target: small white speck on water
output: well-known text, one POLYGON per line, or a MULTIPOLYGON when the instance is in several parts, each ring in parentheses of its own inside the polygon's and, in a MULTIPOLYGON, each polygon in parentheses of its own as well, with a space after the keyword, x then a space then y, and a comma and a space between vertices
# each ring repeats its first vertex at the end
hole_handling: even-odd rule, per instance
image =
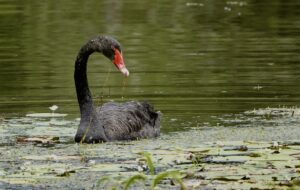
POLYGON ((273 141, 273 147, 275 148, 279 147, 279 145, 277 141, 273 141))
POLYGON ((88 165, 92 165, 96 163, 96 161, 94 160, 89 160, 88 163, 88 165))
POLYGON ((253 89, 259 90, 263 88, 263 87, 258 84, 257 86, 253 87, 253 89))
POLYGON ((202 7, 205 5, 203 3, 189 2, 187 2, 186 5, 188 7, 202 7))
POLYGON ((52 115, 54 115, 55 110, 59 109, 58 108, 58 106, 57 105, 53 105, 50 107, 48 108, 52 111, 52 115))
POLYGON ((224 11, 226 11, 230 12, 231 10, 231 8, 226 6, 224 7, 224 11))
POLYGON ((56 105, 51 105, 53 106, 49 107, 50 110, 54 112, 54 111, 58 109, 58 106, 56 105))

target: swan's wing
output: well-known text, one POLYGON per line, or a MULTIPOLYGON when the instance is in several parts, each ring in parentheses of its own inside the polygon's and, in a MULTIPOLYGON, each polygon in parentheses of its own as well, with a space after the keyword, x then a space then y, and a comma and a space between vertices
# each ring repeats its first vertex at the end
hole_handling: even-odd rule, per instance
POLYGON ((106 135, 112 140, 127 140, 141 138, 150 137, 154 137, 159 135, 160 127, 160 115, 154 111, 151 105, 145 102, 137 102, 133 101, 122 104, 115 103, 113 102, 107 103, 96 109, 99 115, 102 123, 104 127, 106 135))

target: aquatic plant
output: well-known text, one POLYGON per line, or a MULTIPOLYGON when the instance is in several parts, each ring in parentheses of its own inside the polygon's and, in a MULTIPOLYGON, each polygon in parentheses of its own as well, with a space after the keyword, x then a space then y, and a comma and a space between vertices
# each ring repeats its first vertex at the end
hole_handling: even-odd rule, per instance
POLYGON ((137 182, 138 181, 142 181, 140 180, 145 181, 147 179, 145 175, 143 174, 138 174, 131 176, 131 177, 123 182, 124 186, 124 189, 127 190, 129 189, 130 185, 131 185, 137 182))
POLYGON ((150 174, 153 175, 155 174, 155 169, 152 161, 151 154, 147 152, 141 152, 137 154, 142 155, 145 160, 149 170, 150 174))
MULTIPOLYGON (((187 189, 186 188, 182 180, 183 177, 179 171, 173 170, 175 171, 170 171, 162 172, 158 173, 154 179, 153 178, 152 185, 153 190, 163 179, 168 178, 169 178, 175 181, 180 185, 180 189, 183 190, 187 189)), ((173 184, 173 181, 172 182, 173 184)))
MULTIPOLYGON (((175 170, 160 172, 156 175, 155 174, 155 168, 152 159, 151 154, 147 152, 139 152, 141 153, 137 153, 143 157, 141 158, 145 160, 148 167, 149 171, 151 175, 149 178, 152 179, 151 186, 152 190, 153 189, 163 180, 167 178, 170 179, 172 183, 176 182, 180 185, 180 189, 183 190, 187 189, 186 188, 182 180, 183 177, 179 171, 175 170)), ((137 174, 124 181, 125 183, 125 190, 127 190, 129 186, 135 183, 136 181, 141 180, 145 181, 148 178, 143 174, 137 174)))

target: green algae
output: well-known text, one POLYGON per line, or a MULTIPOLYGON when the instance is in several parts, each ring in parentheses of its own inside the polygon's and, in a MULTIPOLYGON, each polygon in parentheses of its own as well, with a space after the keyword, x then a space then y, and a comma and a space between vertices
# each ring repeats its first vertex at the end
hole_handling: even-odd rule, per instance
MULTIPOLYGON (((228 135, 232 131, 221 127, 212 129, 194 129, 178 133, 162 134, 158 139, 146 139, 138 141, 124 142, 112 142, 100 144, 74 144, 73 135, 76 131, 78 121, 64 121, 66 125, 60 125, 59 120, 55 126, 53 120, 45 118, 26 118, 3 119, 0 125, 2 134, 0 150, 0 183, 6 187, 17 189, 21 187, 40 189, 56 189, 60 188, 69 189, 73 187, 85 189, 158 189, 244 189, 295 189, 299 188, 299 178, 300 142, 298 138, 290 139, 286 138, 281 141, 266 141, 249 138, 245 140, 226 138, 222 140, 218 138, 205 141, 208 135, 223 132, 228 135), (21 142, 17 140, 21 137, 36 140, 41 138, 41 143, 27 141, 21 142), (41 146, 43 139, 52 139, 52 146, 41 146)), ((295 112, 293 118, 298 117, 298 112, 295 112)), ((242 133, 246 130, 242 128, 242 133)))
MULTIPOLYGON (((117 183, 114 181, 125 181, 118 186, 135 187, 142 183, 148 184, 153 187, 162 188, 172 188, 184 186, 189 187, 196 187, 197 182, 202 181, 200 186, 206 187, 224 188, 233 185, 242 189, 246 189, 249 187, 272 187, 280 184, 280 188, 288 186, 281 184, 285 181, 292 181, 300 175, 297 171, 299 164, 299 158, 292 156, 299 152, 300 146, 293 146, 288 149, 282 149, 279 154, 274 154, 269 150, 265 148, 267 143, 263 142, 260 150, 259 143, 254 145, 245 143, 250 150, 242 152, 247 154, 239 155, 240 151, 230 151, 224 148, 216 146, 207 146, 207 151, 203 151, 203 147, 199 147, 199 153, 195 147, 191 151, 187 150, 178 151, 177 147, 170 148, 166 151, 155 148, 155 144, 160 140, 156 140, 151 141, 147 140, 153 147, 151 154, 152 166, 148 166, 143 170, 139 170, 142 161, 149 165, 149 161, 145 161, 144 154, 142 155, 128 151, 129 149, 139 149, 144 146, 144 141, 138 141, 134 142, 130 145, 120 145, 116 143, 93 145, 70 145, 66 150, 54 153, 57 149, 47 150, 48 154, 44 154, 39 150, 43 148, 32 145, 27 147, 23 145, 18 147, 20 149, 14 151, 15 157, 1 155, 1 165, 6 166, 2 163, 15 162, 5 169, 0 176, 0 181, 13 184, 30 184, 38 187, 46 181, 50 184, 60 182, 56 178, 67 178, 68 183, 74 184, 77 177, 82 177, 91 173, 95 176, 90 180, 95 182, 103 177, 109 177, 112 185, 117 183), (103 155, 109 146, 120 151, 112 157, 103 155), (187 177, 177 177, 174 184, 171 180, 176 177, 164 172, 172 171, 173 169, 187 177), (255 157, 251 156, 251 152, 254 146, 256 152, 260 152, 261 157, 255 157), (209 157, 210 159, 200 161, 197 157, 201 154, 201 157, 209 157), (148 169, 152 167, 155 172, 154 174, 148 169), (143 180, 137 176, 146 176, 143 180), (183 179, 179 184, 177 179, 183 179), (134 183, 136 179, 140 183, 134 183), (38 151, 31 151, 37 148, 38 151), (219 155, 214 153, 219 151, 219 155), (239 183, 238 187, 235 183, 239 183), (81 152, 83 148, 85 151, 81 152)), ((237 142, 232 142, 232 147, 236 146, 237 142)), ((1 151, 13 151, 6 148, 1 151)), ((230 142, 226 142, 226 147, 228 148, 230 142)), ((102 182, 98 185, 101 190, 102 182)), ((81 185, 92 187, 88 184, 81 185)))

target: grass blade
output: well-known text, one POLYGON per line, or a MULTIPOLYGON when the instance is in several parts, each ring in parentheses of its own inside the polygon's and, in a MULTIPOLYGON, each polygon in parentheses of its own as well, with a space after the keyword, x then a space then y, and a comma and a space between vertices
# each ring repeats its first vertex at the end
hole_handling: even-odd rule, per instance
POLYGON ((146 178, 146 176, 142 174, 137 174, 131 177, 123 183, 125 183, 125 185, 124 189, 127 190, 128 190, 130 185, 134 184, 135 182, 139 180, 143 180, 143 182, 146 178))
POLYGON ((157 175, 153 180, 152 187, 154 189, 160 181, 161 181, 166 178, 170 178, 178 182, 180 186, 180 188, 181 190, 185 190, 186 188, 182 181, 182 177, 179 171, 165 171, 167 172, 162 172, 157 175))

